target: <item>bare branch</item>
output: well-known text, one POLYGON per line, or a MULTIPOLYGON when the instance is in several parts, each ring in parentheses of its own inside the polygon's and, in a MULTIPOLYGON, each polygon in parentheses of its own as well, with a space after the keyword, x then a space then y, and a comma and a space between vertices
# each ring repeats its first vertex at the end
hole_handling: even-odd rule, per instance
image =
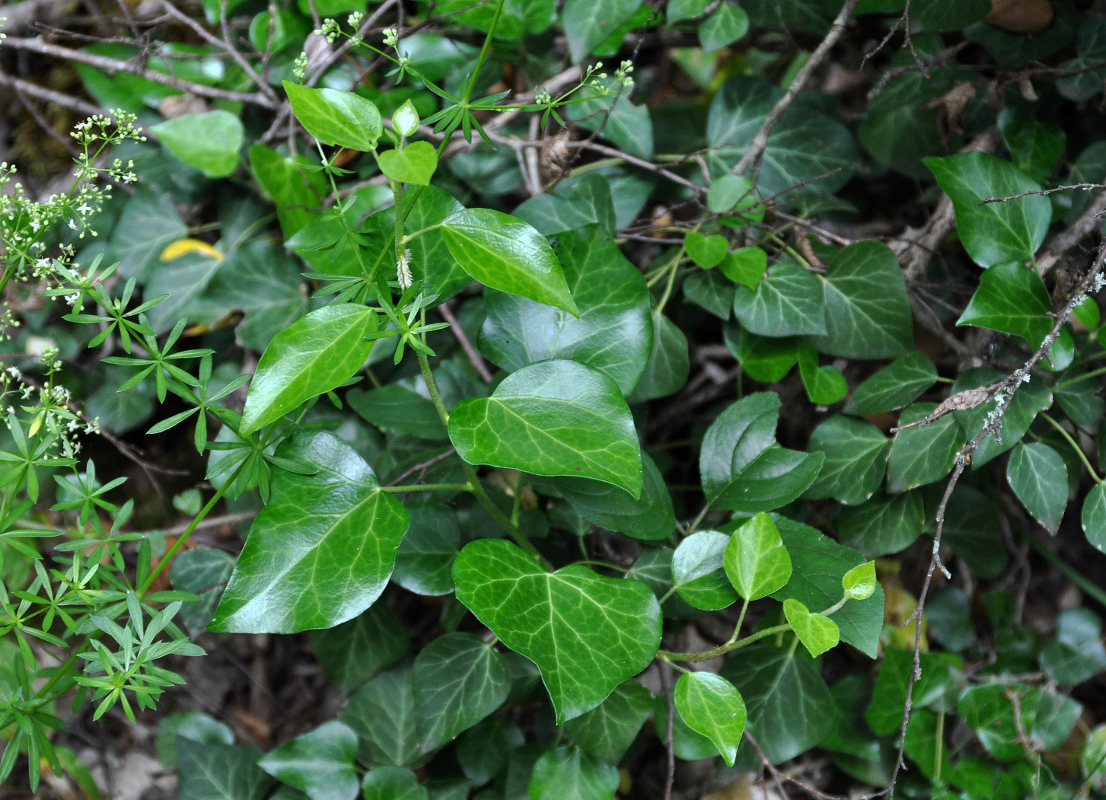
POLYGON ((977 205, 981 206, 992 203, 1001 202, 1005 202, 1022 198, 1033 195, 1049 195, 1058 192, 1079 189, 1087 190, 1092 189, 1102 189, 1106 188, 1106 184, 1094 183, 1080 183, 1076 184, 1063 185, 1048 189, 1042 190, 1031 190, 1008 196, 996 197, 993 196, 982 199, 977 205))

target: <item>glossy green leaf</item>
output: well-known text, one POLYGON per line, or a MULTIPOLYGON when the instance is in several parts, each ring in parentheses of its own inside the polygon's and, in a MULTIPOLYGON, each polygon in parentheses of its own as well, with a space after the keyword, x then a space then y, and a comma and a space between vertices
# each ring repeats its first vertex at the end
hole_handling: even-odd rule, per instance
POLYGON ((392 149, 379 154, 377 160, 381 170, 391 180, 401 183, 424 186, 428 185, 438 165, 437 152, 433 145, 426 141, 417 141, 409 144, 402 149, 392 149))
POLYGON ((578 317, 578 311, 566 282, 560 263, 548 242, 531 226, 515 217, 487 209, 460 209, 441 222, 441 229, 449 251, 471 277, 492 288, 559 308, 578 317))
POLYGON ((989 270, 980 276, 980 283, 968 306, 958 320, 956 325, 972 325, 1021 336, 1032 346, 1037 347, 1053 327, 1055 320, 1047 314, 1051 309, 1051 301, 1042 280, 1035 270, 1008 262, 989 270))
POLYGON ((852 599, 866 599, 874 594, 877 584, 875 561, 868 561, 849 570, 842 578, 842 585, 846 596, 852 599))
POLYGON ((726 344, 739 362, 744 373, 754 380, 768 384, 782 380, 797 362, 800 346, 797 338, 789 338, 779 339, 761 336, 744 331, 737 325, 728 325, 725 330, 726 344))
POLYGON ((426 788, 422 786, 414 773, 407 769, 394 766, 378 766, 366 773, 361 783, 361 797, 365 800, 431 800, 426 788))
POLYGON ((1006 468, 1006 478, 1015 494, 1032 517, 1054 535, 1058 530, 1068 499, 1068 480, 1066 464, 1057 452, 1047 445, 1039 443, 1019 443, 1012 452, 1006 468))
POLYGON ((826 274, 821 280, 824 293, 825 331, 811 340, 821 352, 841 357, 870 359, 897 357, 913 350, 912 316, 901 269, 891 249, 882 242, 862 241, 832 253, 828 259, 826 274))
POLYGON ((420 438, 435 439, 447 438, 446 431, 421 377, 396 381, 367 391, 357 388, 351 389, 344 397, 351 407, 365 420, 386 432, 395 431, 420 438))
POLYGON ((510 648, 536 662, 552 700, 558 723, 579 716, 600 704, 618 684, 644 669, 656 655, 661 633, 661 610, 653 593, 641 582, 603 577, 584 566, 570 566, 548 574, 516 546, 502 540, 481 539, 466 545, 453 567, 457 597, 510 648))
POLYGON ((579 748, 597 758, 610 763, 617 763, 633 743, 653 708, 653 701, 650 692, 637 679, 630 679, 618 685, 599 706, 565 723, 564 729, 579 748))
POLYGON ((441 501, 432 500, 421 503, 408 502, 406 506, 411 519, 409 528, 397 550, 395 567, 391 580, 411 592, 426 596, 439 596, 453 592, 452 565, 461 547, 461 531, 455 510, 441 501))
POLYGON ((299 319, 274 337, 260 359, 247 397, 239 433, 244 436, 296 410, 306 401, 343 384, 361 368, 371 351, 374 342, 366 337, 377 328, 376 312, 357 304, 336 304, 321 308, 299 319))
POLYGON ((395 613, 386 603, 376 603, 354 619, 334 627, 310 632, 310 638, 316 657, 333 686, 344 691, 352 691, 367 682, 381 670, 392 665, 407 653, 409 645, 408 633, 395 613))
POLYGON ((705 269, 713 268, 721 262, 728 252, 729 242, 725 237, 717 234, 708 236, 696 231, 690 231, 685 237, 683 245, 688 256, 699 266, 705 269))
MULTIPOLYGON (((929 424, 897 431, 892 442, 887 469, 887 491, 895 493, 936 481, 947 475, 953 465, 955 456, 966 439, 951 413, 929 424)), ((903 411, 899 419, 900 426, 923 419, 937 407, 935 403, 916 403, 903 411)))
POLYGON ((743 524, 726 541, 723 556, 723 565, 727 578, 740 596, 749 601, 760 599, 786 586, 792 574, 792 563, 775 524, 770 516, 762 512, 743 524))
POLYGON ((632 404, 673 394, 681 389, 687 382, 690 369, 688 342, 682 330, 660 311, 654 310, 651 315, 653 332, 652 347, 640 379, 633 393, 627 399, 632 404))
POLYGON ((178 738, 205 744, 218 744, 231 745, 234 741, 234 733, 228 725, 203 712, 182 712, 162 717, 158 725, 155 746, 158 759, 166 768, 175 769, 177 765, 178 738))
POLYGON ((420 743, 417 730, 418 716, 416 707, 412 665, 409 660, 378 674, 354 693, 339 714, 339 718, 357 733, 363 752, 374 765, 412 766, 418 764, 424 755, 420 743))
POLYGON ((680 677, 673 692, 673 701, 682 718, 691 729, 711 740, 729 767, 734 765, 738 744, 744 732, 747 714, 744 700, 733 684, 718 675, 707 672, 685 672, 680 677))
POLYGON ((596 224, 609 236, 613 236, 616 229, 615 210, 611 194, 611 185, 604 176, 590 172, 576 182, 563 180, 552 190, 528 199, 514 210, 514 215, 530 224, 541 233, 548 236, 565 231, 596 224))
POLYGON ((620 488, 600 482, 579 478, 553 478, 548 481, 584 520, 606 529, 619 532, 642 541, 666 540, 676 528, 673 506, 667 485, 651 457, 642 452, 643 484, 641 496, 636 499, 620 488))
POLYGON ((728 607, 738 598, 727 576, 724 564, 724 557, 730 537, 718 531, 697 531, 684 539, 677 547, 672 558, 672 581, 678 595, 691 606, 705 610, 716 610, 728 607))
POLYGON ((787 597, 783 602, 784 615, 801 642, 813 658, 835 647, 840 640, 840 633, 837 625, 830 618, 817 614, 812 614, 802 602, 787 597))
POLYGON ((1045 645, 1039 656, 1041 666, 1051 678, 1061 684, 1074 685, 1090 679, 1106 669, 1106 649, 1102 641, 1102 622, 1096 613, 1087 608, 1072 608, 1061 611, 1056 619, 1056 638, 1045 645))
POLYGON ((150 130, 172 154, 210 178, 228 177, 236 171, 239 163, 239 154, 244 138, 244 127, 238 117, 227 111, 220 110, 199 114, 188 114, 151 126, 150 130))
POLYGON ((834 725, 836 716, 833 699, 819 672, 818 665, 803 652, 787 644, 783 646, 759 645, 739 650, 727 660, 719 674, 733 684, 743 697, 747 710, 746 728, 755 735, 766 757, 775 764, 791 759, 818 744, 834 725))
POLYGON ((759 335, 778 337, 802 334, 821 334, 826 332, 825 300, 817 278, 805 269, 789 260, 771 266, 753 291, 739 285, 734 296, 733 309, 736 318, 746 330, 759 335))
POLYGON ((380 596, 392 572, 396 550, 410 520, 405 509, 391 494, 381 491, 374 473, 350 446, 326 431, 298 435, 278 451, 278 455, 318 466, 316 474, 300 475, 278 469, 273 479, 271 500, 256 519, 209 629, 221 632, 288 633, 335 626, 360 614, 380 596))
MULTIPOLYGON (((860 553, 838 543, 811 527, 783 517, 774 516, 783 543, 790 556, 793 568, 792 577, 785 586, 771 595, 776 600, 794 599, 801 602, 815 614, 838 603, 843 595, 842 583, 845 575, 854 567, 864 564, 866 560, 860 553)), ((852 599, 828 617, 839 629, 841 641, 850 644, 871 658, 876 657, 883 625, 884 599, 883 589, 877 586, 874 593, 866 599, 852 599)))
POLYGON ((566 0, 563 12, 563 25, 573 63, 581 63, 596 45, 600 44, 637 11, 641 4, 641 0, 566 0))
POLYGON ((818 352, 810 344, 805 344, 800 347, 798 360, 801 378, 808 397, 812 403, 820 405, 832 405, 844 398, 848 391, 848 384, 843 374, 835 367, 829 365, 819 366, 818 352))
POLYGON ((760 247, 749 246, 729 252, 719 265, 720 272, 732 281, 752 290, 756 289, 764 275, 768 261, 767 253, 760 247))
POLYGON ((872 557, 899 552, 913 543, 922 532, 924 524, 924 506, 920 492, 911 491, 892 495, 878 495, 861 505, 844 508, 836 524, 837 538, 841 543, 858 550, 866 556, 872 557))
POLYGON ((191 741, 182 737, 178 739, 178 772, 179 780, 177 797, 181 800, 206 800, 213 798, 221 800, 264 800, 274 780, 257 765, 259 753, 252 748, 225 744, 209 744, 191 741))
POLYGON ((809 499, 834 498, 847 505, 859 505, 869 500, 883 482, 891 442, 876 426, 866 421, 835 415, 818 425, 812 433, 808 445, 808 451, 825 453, 825 460, 817 478, 803 495, 809 499))
POLYGON ((1039 191, 1041 187, 1013 165, 986 153, 972 152, 923 159, 953 203, 960 239, 972 260, 984 268, 1012 262, 1023 265, 1031 259, 1045 237, 1051 218, 1050 202, 1046 196, 1032 195, 1009 201, 979 205, 986 197, 1005 197, 1029 191, 1039 191))
POLYGON ((863 416, 893 410, 911 402, 935 383, 938 376, 933 363, 922 353, 915 351, 897 359, 862 382, 855 390, 844 408, 845 413, 863 416))
MULTIPOLYGON (((979 469, 993 458, 1017 444, 1026 433, 1038 413, 1048 408, 1052 401, 1051 387, 1046 381, 1037 379, 1019 385, 1005 413, 1000 427, 1001 443, 991 436, 985 438, 973 455, 972 469, 979 469)), ((954 416, 965 435, 965 441, 970 440, 982 430, 988 415, 995 406, 992 400, 974 409, 954 412, 954 416)), ((1005 376, 998 369, 974 368, 963 373, 950 389, 954 393, 967 389, 989 385, 1005 376)))
POLYGON ((719 7, 702 22, 699 28, 700 41, 704 52, 714 52, 742 38, 748 30, 749 24, 748 16, 741 7, 723 0, 719 7))
POLYGON ((517 295, 490 292, 485 295, 487 316, 480 335, 480 349, 490 360, 509 371, 515 371, 529 364, 550 359, 571 359, 601 372, 615 380, 624 395, 629 395, 640 380, 653 347, 653 334, 648 291, 643 276, 594 225, 557 235, 555 250, 563 265, 565 279, 579 311, 578 317, 572 317, 565 312, 517 295))
POLYGON ((1083 502, 1081 516, 1082 528, 1088 542, 1100 552, 1106 552, 1106 484, 1096 484, 1087 494, 1083 502))
POLYGON ((771 510, 794 500, 815 480, 825 457, 820 453, 804 453, 785 449, 775 443, 774 433, 780 406, 779 396, 772 393, 754 393, 733 404, 715 419, 704 436, 700 458, 700 471, 705 493, 713 507, 752 512, 771 510))
POLYGON ((353 800, 358 796, 359 784, 355 764, 358 744, 355 732, 340 721, 332 720, 309 732, 287 742, 258 761, 258 766, 277 779, 305 793, 313 800, 353 800))
POLYGON ((278 219, 285 238, 289 238, 311 221, 321 206, 325 190, 321 174, 303 169, 311 164, 305 157, 285 157, 265 145, 255 144, 249 148, 249 162, 255 177, 267 196, 276 204, 278 219))
POLYGON ((535 763, 529 784, 528 797, 532 800, 611 800, 620 781, 617 768, 593 757, 576 747, 569 746, 552 749, 540 756, 535 763))
POLYGON ((291 103, 293 113, 309 134, 324 144, 333 145, 367 152, 374 150, 383 132, 382 120, 376 105, 352 92, 325 88, 315 89, 284 81, 283 85, 291 103))
POLYGON ((418 717, 419 744, 424 751, 429 751, 450 741, 491 713, 505 701, 510 689, 510 670, 504 657, 479 637, 465 633, 449 633, 432 640, 415 659, 413 676, 418 717))
POLYGON ((524 367, 503 380, 489 398, 472 398, 456 404, 448 422, 449 435, 460 456, 468 462, 518 469, 535 474, 587 477, 623 488, 636 498, 640 496, 643 481, 640 451, 632 417, 614 380, 574 361, 552 360, 524 367))

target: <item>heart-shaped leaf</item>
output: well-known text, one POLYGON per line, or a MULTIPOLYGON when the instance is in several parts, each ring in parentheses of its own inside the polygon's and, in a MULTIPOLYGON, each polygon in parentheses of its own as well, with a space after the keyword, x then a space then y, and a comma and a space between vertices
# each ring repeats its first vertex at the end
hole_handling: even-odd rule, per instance
POLYGON ((883 481, 891 441, 875 426, 867 421, 836 415, 818 425, 810 436, 808 451, 825 453, 826 459, 817 479, 804 494, 804 498, 817 499, 832 497, 847 505, 860 505, 870 499, 883 481))
POLYGON ((404 148, 385 151, 376 157, 381 170, 387 177, 396 182, 425 186, 429 184, 438 164, 437 150, 427 141, 417 141, 411 143, 404 148))
POLYGON ((727 577, 740 596, 750 601, 762 598, 784 587, 791 577, 792 563, 775 524, 768 514, 761 512, 738 528, 730 537, 725 548, 723 563, 727 577))
POLYGON ((527 795, 530 800, 602 800, 613 797, 619 783, 619 774, 616 766, 603 762, 574 746, 555 748, 541 755, 534 764, 527 795))
POLYGON ((823 290, 816 277, 794 262, 785 261, 771 266, 755 286, 755 291, 738 285, 733 304, 734 314, 743 327, 752 333, 774 337, 804 334, 825 334, 827 330, 823 290))
POLYGON ((460 456, 470 463, 518 469, 538 475, 588 477, 623 488, 636 498, 640 496, 643 480, 640 450, 632 416, 614 380, 581 364, 565 360, 551 360, 526 367, 505 378, 489 398, 470 398, 457 404, 449 418, 448 433, 460 456))
POLYGON ((699 266, 705 269, 712 268, 722 262, 728 251, 729 243, 725 237, 718 234, 707 236, 697 231, 691 231, 685 236, 684 247, 689 257, 699 266))
POLYGON ((309 133, 324 144, 335 145, 367 152, 373 150, 383 133, 382 120, 378 109, 372 102, 352 92, 325 88, 315 89, 284 81, 283 86, 291 102, 293 114, 309 133))
POLYGON ((374 472, 350 446, 328 432, 298 435, 277 451, 284 458, 304 461, 319 466, 315 475, 300 475, 278 469, 273 477, 271 501, 254 520, 251 530, 209 629, 220 632, 287 633, 335 626, 362 613, 380 596, 392 573, 396 551, 409 522, 407 511, 391 494, 381 491, 374 472))
POLYGON ((581 565, 568 566, 552 573, 544 571, 521 549, 505 540, 481 539, 468 544, 459 555, 453 569, 457 599, 474 613, 504 644, 536 663, 552 700, 558 724, 578 716, 600 704, 618 684, 642 671, 655 657, 661 638, 661 611, 655 595, 642 582, 604 577, 581 565))
POLYGON ((408 769, 387 765, 375 767, 366 773, 361 784, 362 800, 428 800, 429 796, 426 787, 420 784, 416 775, 408 769))
POLYGON ((842 578, 842 586, 847 598, 861 600, 866 599, 874 594, 877 583, 875 561, 868 561, 849 570, 842 578))
POLYGON ((239 434, 244 436, 295 410, 305 401, 335 388, 350 379, 368 358, 374 342, 365 337, 377 327, 377 313, 362 305, 344 303, 326 306, 304 316, 273 337, 258 363, 245 405, 239 434))
POLYGON ((651 693, 638 680, 630 679, 620 684, 602 704, 587 713, 565 723, 564 729, 578 747, 596 757, 611 763, 617 763, 631 746, 652 710, 653 704, 651 693))
POLYGON ((783 608, 785 617, 800 640, 812 657, 816 657, 837 645, 839 641, 839 628, 830 618, 817 614, 812 614, 802 602, 792 599, 784 599, 783 608))
POLYGON ((685 672, 678 681, 673 693, 673 701, 682 718, 691 729, 710 739, 717 748, 727 766, 733 767, 737 751, 737 746, 744 732, 747 714, 744 701, 739 692, 730 682, 716 674, 701 672, 685 672))
POLYGON ((288 742, 258 760, 258 766, 282 782, 302 791, 314 800, 352 800, 357 797, 359 783, 354 765, 357 755, 358 743, 356 733, 341 721, 333 720, 288 742))
POLYGON ((532 227, 518 218, 494 210, 461 208, 440 224, 449 251, 471 277, 489 287, 544 303, 578 315, 578 310, 565 281, 561 265, 546 239, 532 227))
POLYGON ((833 366, 820 366, 817 352, 812 345, 805 344, 800 347, 798 360, 801 378, 808 397, 812 403, 823 405, 831 405, 843 399, 848 391, 848 384, 843 374, 833 366))
POLYGON ((741 248, 727 254, 721 263, 719 269, 729 279, 750 289, 755 290, 763 277, 767 266, 767 254, 762 248, 750 246, 741 248))
POLYGON ((1020 443, 1014 448, 1007 465, 1006 476, 1011 488, 1033 518, 1055 536, 1068 501, 1068 473, 1063 458, 1048 445, 1040 443, 1020 443))

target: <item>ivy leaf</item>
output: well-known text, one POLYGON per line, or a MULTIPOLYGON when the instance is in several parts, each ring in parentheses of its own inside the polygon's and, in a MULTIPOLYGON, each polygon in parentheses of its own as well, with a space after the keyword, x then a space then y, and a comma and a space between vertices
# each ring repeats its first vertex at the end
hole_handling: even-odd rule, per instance
POLYGON ((803 334, 822 334, 826 332, 825 299, 817 278, 802 267, 792 262, 784 261, 769 268, 754 290, 741 286, 736 287, 733 305, 734 314, 744 329, 756 334, 775 337, 803 334))
POLYGON ((838 626, 830 619, 819 614, 812 614, 802 602, 787 597, 783 602, 784 615, 801 642, 813 658, 835 647, 840 639, 838 626))
POLYGON ((554 748, 541 755, 535 763, 529 784, 528 797, 532 800, 611 800, 619 783, 619 775, 616 767, 598 760, 576 747, 569 746, 554 748))
POLYGON ((775 524, 770 516, 762 512, 738 528, 727 540, 723 557, 723 564, 726 576, 742 598, 752 601, 769 595, 785 586, 791 578, 792 562, 775 524))
POLYGON ((915 351, 897 359, 861 383, 855 390, 843 409, 845 413, 862 416, 893 410, 911 402, 936 382, 938 373, 932 362, 920 352, 915 351))
POLYGON ((376 105, 352 92, 332 89, 313 89, 283 80, 283 86, 290 100, 294 116, 310 134, 322 143, 367 152, 373 151, 383 132, 382 120, 376 105))
POLYGON ((824 459, 823 453, 805 453, 784 449, 775 443, 774 433, 780 406, 779 396, 773 393, 754 393, 738 401, 721 413, 711 425, 704 436, 700 458, 700 469, 705 493, 713 507, 752 512, 771 510, 794 500, 815 481, 824 459))
POLYGON ((234 798, 238 800, 263 800, 274 782, 257 764, 259 753, 253 748, 233 745, 200 743, 181 737, 177 740, 178 754, 179 798, 234 798))
POLYGON ((1089 543, 1101 552, 1106 552, 1106 484, 1100 484, 1095 485, 1088 493, 1083 502, 1081 518, 1083 531, 1089 543))
POLYGON ((597 758, 610 763, 617 763, 630 748, 652 710, 653 704, 651 693, 637 679, 629 679, 618 685, 599 706, 565 723, 564 729, 578 747, 597 758))
POLYGON ((188 114, 151 126, 150 130, 172 154, 210 178, 220 178, 232 175, 237 169, 239 162, 239 154, 244 138, 244 127, 237 116, 227 111, 220 110, 201 114, 188 114))
POLYGON ((487 316, 480 335, 480 350, 493 362, 510 372, 539 361, 559 358, 570 359, 602 372, 615 380, 624 395, 631 394, 642 376, 653 347, 653 334, 649 295, 643 275, 595 225, 557 235, 555 250, 563 265, 566 282, 579 310, 578 318, 571 317, 563 311, 516 295, 488 292, 485 296, 487 316))
POLYGON ((511 683, 510 670, 505 658, 486 642, 474 635, 465 633, 449 633, 434 639, 415 658, 413 677, 418 717, 417 729, 421 748, 427 752, 447 743, 494 711, 507 699, 511 683))
POLYGON ((783 379, 797 362, 801 345, 795 337, 780 339, 761 336, 744 331, 738 325, 728 325, 724 330, 727 345, 739 362, 743 372, 756 381, 767 384, 777 382, 783 379))
POLYGON ((377 765, 409 766, 417 764, 423 756, 417 731, 417 714, 411 661, 406 661, 378 674, 354 693, 339 714, 339 718, 354 730, 369 761, 377 765))
POLYGON ((841 543, 858 550, 868 557, 872 557, 899 552, 912 544, 923 531, 925 519, 923 502, 919 490, 892 495, 878 495, 862 505, 845 507, 836 524, 837 538, 841 543))
POLYGON ((697 231, 691 231, 685 236, 684 247, 688 256, 699 266, 705 269, 709 269, 718 265, 725 257, 729 248, 729 242, 725 237, 718 234, 707 236, 697 231))
MULTIPOLYGON (((972 469, 979 469, 996 456, 1016 445, 1029 429, 1038 413, 1048 408, 1052 402, 1051 386, 1042 379, 1019 385, 1008 407, 1000 425, 1001 444, 994 436, 985 437, 973 455, 972 469)), ((972 409, 953 412, 956 420, 964 432, 965 442, 975 437, 987 422, 987 416, 995 406, 992 401, 972 409)), ((997 370, 982 368, 973 368, 963 373, 951 387, 951 393, 989 385, 1005 376, 997 370)))
POLYGON ((579 312, 568 288, 560 263, 546 239, 528 224, 517 218, 501 212, 485 209, 461 209, 451 215, 440 224, 449 251, 471 277, 489 287, 524 297, 562 309, 577 317, 579 312))
MULTIPOLYGON (((964 441, 964 436, 951 413, 929 424, 897 431, 892 442, 887 467, 887 490, 896 493, 939 480, 951 470, 955 456, 964 441)), ((938 406, 933 403, 916 403, 902 412, 899 421, 900 426, 923 419, 938 406)))
POLYGON ((861 505, 871 498, 883 481, 891 442, 876 426, 866 421, 836 415, 818 425, 812 433, 808 445, 808 451, 825 453, 825 461, 817 478, 803 495, 809 499, 834 498, 847 505, 861 505))
POLYGON ((1043 241, 1051 220, 1051 205, 1048 198, 1040 195, 1031 195, 1013 200, 979 205, 986 197, 1005 197, 1029 191, 1040 191, 1041 187, 1012 164, 982 152, 970 152, 922 159, 953 203, 960 239, 972 260, 983 268, 1012 263, 1022 265, 1030 260, 1043 241))
POLYGON ((460 549, 461 531, 456 512, 453 508, 439 501, 428 501, 421 503, 408 502, 406 506, 411 518, 410 526, 398 549, 392 581, 411 592, 426 596, 441 596, 453 592, 452 565, 460 549))
POLYGON ((756 289, 765 274, 768 259, 766 251, 759 247, 749 246, 729 252, 720 264, 719 269, 730 280, 752 290, 756 289))
POLYGON ((856 599, 861 600, 866 599, 874 594, 877 584, 875 561, 868 561, 849 570, 842 578, 842 586, 846 596, 850 599, 856 599))
POLYGON ((687 383, 689 372, 689 353, 687 339, 683 331, 660 311, 656 310, 651 313, 653 333, 652 348, 637 386, 627 400, 632 404, 673 394, 681 389, 687 383))
POLYGON ((274 337, 260 359, 245 404, 239 434, 245 436, 295 410, 307 400, 331 390, 346 382, 360 369, 371 352, 374 341, 366 337, 377 328, 377 312, 360 305, 345 303, 326 306, 310 313, 293 323, 274 337))
POLYGON ((600 704, 618 684, 642 671, 656 655, 661 635, 661 611, 655 596, 645 585, 633 580, 606 578, 579 564, 548 574, 518 547, 504 540, 480 539, 468 544, 458 557, 453 570, 457 598, 509 647, 537 664, 553 703, 558 724, 581 715, 600 704))
POLYGON ((351 692, 367 682, 381 670, 392 665, 407 653, 409 646, 407 630, 392 609, 385 603, 375 603, 365 612, 353 619, 332 628, 311 631, 309 635, 316 657, 333 686, 346 692, 351 692))
POLYGON ((358 744, 356 733, 341 721, 332 720, 309 732, 289 741, 260 759, 257 764, 268 773, 284 783, 308 794, 312 800, 353 800, 358 796, 359 783, 355 766, 358 744))
POLYGON ((1056 534, 1068 500, 1068 475, 1066 466, 1060 455, 1048 445, 1037 443, 1019 443, 1014 449, 1007 464, 1006 478, 1015 494, 1030 514, 1035 519, 1052 534, 1056 534))
POLYGON ((538 475, 588 477, 623 488, 635 498, 640 497, 643 481, 640 451, 632 417, 614 380, 581 364, 565 360, 552 360, 524 367, 503 380, 489 398, 471 398, 456 404, 449 418, 448 433, 461 458, 471 463, 518 469, 538 475))
POLYGON ((912 315, 901 269, 891 249, 881 242, 861 241, 832 253, 827 260, 826 275, 821 279, 824 293, 825 331, 810 339, 822 353, 849 358, 872 359, 898 357, 913 350, 912 315))
POLYGON ((957 321, 957 325, 971 325, 1020 336, 1036 348, 1053 327, 1054 320, 1048 316, 1051 306, 1048 292, 1036 271, 1014 263, 1006 263, 989 270, 980 276, 980 283, 968 306, 957 321))
POLYGON ((749 22, 746 12, 739 6, 731 4, 725 1, 709 16, 703 21, 699 28, 699 34, 703 52, 708 53, 713 52, 738 40, 748 32, 749 22))
POLYGON ((729 767, 734 766, 738 744, 744 732, 747 715, 745 703, 740 693, 728 680, 712 673, 699 671, 682 673, 673 692, 673 701, 682 718, 691 729, 711 740, 729 767))
POLYGON ((738 598, 728 579, 723 559, 730 537, 718 531, 698 531, 684 538, 677 547, 672 558, 672 573, 673 585, 680 597, 691 606, 704 610, 720 610, 730 605, 738 598))
POLYGON ((419 784, 416 775, 408 769, 394 766, 376 766, 365 774, 361 784, 362 800, 428 800, 429 796, 426 787, 419 784))
POLYGON ((642 0, 566 0, 564 7, 562 20, 573 63, 580 64, 595 47, 601 43, 636 12, 641 5, 642 0))
POLYGON ((409 522, 406 510, 391 494, 381 491, 374 473, 350 446, 328 432, 299 434, 277 451, 282 458, 306 461, 319 467, 313 476, 275 470, 271 500, 255 520, 209 629, 217 632, 288 633, 335 626, 360 614, 380 596, 392 572, 396 550, 409 522))
POLYGON ((810 344, 805 344, 800 347, 798 360, 801 380, 811 402, 820 405, 831 405, 843 399, 848 391, 848 384, 843 374, 833 366, 820 366, 817 351, 810 344))
POLYGON ((379 154, 377 159, 381 172, 393 181, 420 186, 427 186, 437 168, 438 162, 437 152, 433 145, 426 141, 417 141, 409 144, 402 149, 392 149, 379 154))

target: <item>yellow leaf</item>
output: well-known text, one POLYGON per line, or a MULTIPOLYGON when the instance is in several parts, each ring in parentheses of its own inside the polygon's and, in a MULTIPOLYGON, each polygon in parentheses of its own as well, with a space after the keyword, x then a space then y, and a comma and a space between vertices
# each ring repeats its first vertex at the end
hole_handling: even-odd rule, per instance
POLYGON ((210 244, 201 240, 190 238, 184 238, 171 243, 160 253, 160 261, 164 262, 174 260, 190 253, 201 253, 221 262, 224 258, 223 254, 210 244))

